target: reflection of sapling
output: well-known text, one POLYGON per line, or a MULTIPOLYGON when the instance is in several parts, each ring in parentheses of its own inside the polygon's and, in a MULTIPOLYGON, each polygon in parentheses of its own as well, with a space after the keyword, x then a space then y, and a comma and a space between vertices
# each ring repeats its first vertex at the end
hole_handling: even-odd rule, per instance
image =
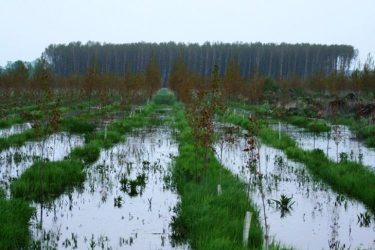
POLYGON ((361 213, 358 215, 357 216, 358 221, 357 222, 360 226, 361 227, 369 227, 371 223, 371 217, 372 217, 370 213, 367 211, 363 213, 361 213))
POLYGON ((339 158, 338 147, 339 144, 342 139, 342 133, 341 129, 339 125, 334 125, 333 127, 332 125, 333 133, 332 131, 333 135, 333 139, 336 145, 336 150, 337 162, 339 162, 339 158))
MULTIPOLYGON (((274 164, 278 166, 279 167, 280 167, 284 166, 284 160, 282 156, 276 155, 274 159, 274 164)), ((266 159, 268 156, 267 154, 266 159)))
POLYGON ((363 153, 359 153, 358 159, 359 163, 361 163, 362 165, 363 157, 363 153))
POLYGON ((137 196, 138 194, 142 194, 144 187, 145 189, 146 181, 146 177, 145 173, 144 173, 137 175, 136 179, 132 180, 127 179, 125 175, 122 176, 120 180, 121 188, 122 191, 125 192, 131 197, 137 196))
POLYGON ((279 197, 281 198, 278 200, 273 199, 273 200, 276 204, 278 208, 287 210, 288 209, 292 208, 292 205, 296 202, 292 202, 292 197, 289 197, 283 194, 279 197))
POLYGON ((348 154, 344 152, 341 152, 340 155, 340 162, 347 162, 348 160, 348 154))
MULTIPOLYGON (((260 127, 258 121, 255 117, 250 115, 248 118, 248 123, 247 130, 245 135, 246 143, 246 147, 243 151, 247 152, 248 156, 247 167, 249 168, 250 172, 254 174, 258 182, 257 183, 262 200, 262 206, 264 222, 265 240, 265 249, 268 249, 269 243, 269 226, 267 222, 267 218, 265 200, 265 195, 263 185, 263 175, 261 171, 260 162, 260 143, 256 136, 259 132, 260 127)), ((250 184, 251 182, 249 178, 248 185, 248 195, 250 199, 250 184)))
POLYGON ((117 196, 119 197, 115 197, 114 200, 114 207, 116 207, 120 208, 122 206, 123 200, 121 196, 117 196))

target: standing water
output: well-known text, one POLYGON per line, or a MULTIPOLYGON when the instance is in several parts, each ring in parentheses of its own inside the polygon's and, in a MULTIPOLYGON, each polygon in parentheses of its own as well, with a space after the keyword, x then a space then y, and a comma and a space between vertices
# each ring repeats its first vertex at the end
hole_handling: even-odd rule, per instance
POLYGON ((31 124, 29 123, 25 123, 21 124, 17 124, 13 125, 9 128, 4 129, 0 129, 0 138, 8 137, 12 135, 21 133, 28 129, 31 129, 31 124))
MULTIPOLYGON (((32 230, 35 244, 41 244, 43 248, 51 247, 59 249, 71 248, 82 249, 170 249, 175 248, 170 241, 171 230, 170 226, 171 218, 175 214, 173 209, 179 200, 175 191, 170 188, 166 181, 170 176, 169 166, 178 152, 177 144, 172 140, 170 131, 165 129, 158 129, 153 131, 140 130, 127 137, 126 142, 117 145, 110 149, 102 151, 99 160, 87 169, 87 178, 82 189, 76 190, 72 193, 61 196, 51 204, 34 204, 38 209, 37 215, 32 222, 32 230)), ((182 245, 176 248, 186 248, 182 245)))
MULTIPOLYGON (((375 169, 375 150, 367 147, 359 140, 351 132, 347 126, 340 125, 332 127, 331 131, 324 133, 314 134, 316 133, 307 132, 303 129, 289 124, 281 124, 281 131, 286 133, 296 141, 300 147, 306 150, 321 149, 332 161, 340 161, 341 157, 347 157, 348 160, 355 161, 371 167, 375 169), (340 153, 346 153, 344 155, 340 153)), ((271 127, 276 131, 278 131, 279 127, 277 123, 271 127)))
MULTIPOLYGON (((375 249, 375 225, 373 216, 369 214, 362 204, 336 193, 324 184, 314 181, 303 165, 288 160, 282 151, 262 145, 259 150, 259 160, 261 172, 265 176, 262 180, 265 191, 266 207, 270 238, 286 246, 290 246, 297 249, 345 249, 350 248, 375 249), (279 205, 282 196, 292 199, 286 209, 279 205)), ((253 175, 247 167, 248 153, 243 151, 247 147, 245 139, 237 137, 233 144, 225 144, 221 152, 219 144, 215 146, 217 154, 223 165, 242 178, 246 183, 250 183, 250 197, 262 212, 262 197, 253 175)), ((261 222, 263 217, 263 211, 260 215, 261 222)))
POLYGON ((26 142, 22 147, 12 147, 4 151, 0 152, 0 187, 3 187, 9 195, 9 187, 12 180, 19 177, 26 169, 32 165, 33 161, 40 159, 46 159, 53 161, 61 160, 68 155, 73 148, 83 145, 84 139, 82 136, 72 135, 62 132, 60 133, 52 134, 42 141, 26 142))

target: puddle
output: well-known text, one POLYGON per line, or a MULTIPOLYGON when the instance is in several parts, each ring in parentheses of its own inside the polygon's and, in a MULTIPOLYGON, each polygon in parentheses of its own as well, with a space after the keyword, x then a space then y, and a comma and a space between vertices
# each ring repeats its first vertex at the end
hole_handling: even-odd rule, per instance
POLYGON ((17 124, 13 125, 9 128, 4 129, 0 129, 0 138, 8 137, 12 135, 21 133, 28 129, 31 129, 31 124, 29 123, 25 123, 21 124, 17 124))
POLYGON ((73 148, 83 145, 85 139, 81 136, 68 134, 68 133, 63 132, 48 136, 45 140, 41 141, 26 142, 22 147, 12 147, 4 151, 0 152, 0 186, 4 188, 9 196, 9 186, 13 179, 18 178, 27 168, 31 166, 34 160, 42 158, 46 159, 47 158, 51 161, 61 160, 70 153, 73 148))
POLYGON ((77 249, 189 249, 185 246, 173 246, 170 240, 171 230, 170 224, 172 216, 176 214, 173 209, 178 201, 177 193, 166 184, 169 174, 169 167, 178 152, 178 146, 172 138, 170 130, 160 128, 152 130, 140 130, 127 136, 126 142, 118 144, 112 148, 101 152, 99 160, 87 169, 87 178, 82 189, 60 197, 51 204, 47 205, 35 204, 37 211, 37 216, 32 221, 32 232, 34 239, 34 244, 41 242, 42 248, 77 249))
MULTIPOLYGON (((289 124, 285 124, 281 123, 281 131, 286 133, 296 141, 300 147, 306 150, 321 149, 331 160, 335 161, 340 160, 340 153, 346 153, 348 160, 359 162, 372 168, 375 168, 375 150, 367 147, 360 140, 356 139, 355 134, 351 133, 348 127, 340 125, 336 131, 332 128, 330 132, 317 134, 307 132, 303 129, 289 124), (340 138, 337 140, 334 138, 340 138)), ((278 132, 279 124, 273 124, 272 128, 278 132)))
MULTIPOLYGON (((264 175, 263 184, 265 192, 266 210, 271 238, 283 245, 301 249, 341 249, 340 247, 355 249, 375 249, 375 223, 373 215, 369 221, 358 220, 358 216, 365 215, 366 209, 362 204, 339 195, 331 190, 324 184, 313 181, 306 168, 301 164, 287 160, 282 151, 262 145, 260 149, 260 162, 261 170, 264 175), (289 210, 282 210, 276 206, 275 200, 280 200, 281 194, 292 198, 293 203, 289 210)), ((237 138, 232 145, 225 144, 221 152, 219 144, 215 146, 218 157, 225 166, 240 177, 247 183, 251 182, 250 194, 252 199, 260 210, 260 218, 263 224, 262 200, 258 186, 253 185, 255 181, 249 171, 245 166, 248 158, 248 153, 243 151, 246 147, 244 138, 237 138)))

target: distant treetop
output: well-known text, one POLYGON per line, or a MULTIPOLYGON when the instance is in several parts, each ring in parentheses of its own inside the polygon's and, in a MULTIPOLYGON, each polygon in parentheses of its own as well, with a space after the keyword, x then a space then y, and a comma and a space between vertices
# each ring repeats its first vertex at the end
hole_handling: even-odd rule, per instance
POLYGON ((102 44, 95 42, 89 42, 85 44, 78 42, 74 42, 67 44, 50 45, 43 53, 52 65, 53 72, 60 75, 84 74, 91 65, 95 64, 100 72, 121 75, 129 71, 134 72, 144 72, 153 56, 164 80, 168 78, 172 68, 177 59, 182 59, 190 71, 207 76, 211 73, 213 65, 218 65, 221 75, 225 72, 230 61, 234 61, 238 63, 242 77, 248 77, 255 74, 271 76, 275 78, 289 78, 295 76, 308 77, 316 73, 323 73, 328 74, 338 71, 345 72, 349 70, 356 53, 352 45, 325 45, 301 43, 303 44, 245 43, 205 43, 201 45, 194 43, 187 44, 170 42, 166 43, 147 43, 143 42, 123 44, 102 44))

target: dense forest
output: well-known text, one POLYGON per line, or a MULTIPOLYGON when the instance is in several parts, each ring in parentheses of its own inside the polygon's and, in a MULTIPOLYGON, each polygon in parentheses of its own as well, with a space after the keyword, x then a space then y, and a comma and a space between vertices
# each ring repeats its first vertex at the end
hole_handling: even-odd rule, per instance
POLYGON ((356 53, 352 46, 344 45, 289 44, 235 43, 231 44, 225 43, 186 44, 173 42, 159 43, 102 44, 93 42, 85 44, 78 42, 73 42, 68 44, 51 45, 45 50, 44 55, 52 66, 54 73, 65 76, 77 74, 85 74, 87 69, 95 65, 100 73, 123 75, 127 72, 137 73, 145 71, 151 58, 154 58, 159 66, 163 81, 166 82, 177 59, 183 59, 189 71, 200 75, 207 76, 212 72, 213 65, 218 65, 222 75, 226 71, 229 63, 232 59, 238 63, 242 77, 250 77, 254 75, 271 76, 278 79, 288 79, 295 76, 306 78, 317 73, 331 74, 337 71, 344 72, 348 71, 356 53))

